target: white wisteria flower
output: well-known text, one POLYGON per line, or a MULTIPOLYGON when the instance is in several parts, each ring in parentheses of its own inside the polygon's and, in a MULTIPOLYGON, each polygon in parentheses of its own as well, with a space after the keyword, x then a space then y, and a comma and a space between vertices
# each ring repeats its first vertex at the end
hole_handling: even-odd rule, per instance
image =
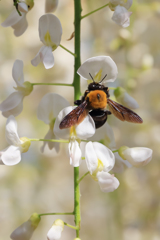
POLYGON ((28 11, 32 9, 34 5, 34 1, 32 0, 26 0, 24 1, 19 1, 18 4, 18 10, 20 11, 21 15, 21 17, 19 14, 16 9, 14 9, 5 21, 1 24, 3 28, 4 27, 12 27, 14 30, 14 35, 17 37, 21 36, 26 30, 28 26, 28 23, 26 19, 26 15, 28 11))
POLYGON ((7 120, 6 125, 6 139, 10 146, 0 152, 0 164, 11 166, 12 165, 18 164, 21 160, 21 153, 23 153, 27 152, 30 146, 30 141, 29 139, 25 137, 19 138, 17 130, 17 123, 14 117, 14 116, 11 115, 7 120))
POLYGON ((41 219, 39 215, 40 214, 34 213, 33 213, 29 219, 29 220, 25 222, 16 229, 14 230, 10 236, 11 239, 14 240, 30 240, 33 234, 33 233, 37 227, 41 219))
POLYGON ((36 56, 31 62, 33 66, 37 66, 42 61, 46 69, 49 69, 53 67, 54 65, 54 58, 52 53, 60 44, 62 32, 62 27, 60 21, 55 15, 51 14, 48 13, 40 17, 39 22, 39 35, 41 42, 45 45, 41 47, 41 48, 36 56))
POLYGON ((45 11, 46 13, 53 12, 55 11, 58 5, 58 0, 46 0, 45 3, 45 11))
POLYGON ((97 129, 96 128, 96 133, 88 140, 95 141, 99 141, 109 148, 112 149, 116 147, 116 145, 113 131, 110 125, 106 122, 103 126, 97 129))
POLYGON ((59 126, 62 120, 68 113, 72 111, 75 107, 70 106, 68 107, 63 109, 59 114, 56 119, 54 126, 54 132, 57 137, 63 139, 67 139, 69 140, 68 149, 69 149, 70 163, 72 166, 77 167, 80 165, 81 161, 81 157, 82 155, 81 150, 79 144, 81 139, 86 139, 94 135, 95 131, 95 126, 94 122, 92 118, 89 114, 85 117, 83 121, 77 125, 70 127, 72 128, 60 129, 59 126))
POLYGON ((108 82, 114 82, 117 76, 118 72, 117 66, 116 65, 114 61, 108 56, 96 56, 98 57, 93 57, 86 60, 79 68, 77 72, 82 78, 93 81, 93 78, 95 82, 100 82, 103 78, 103 83, 108 82))
MULTIPOLYGON (((45 138, 46 139, 57 139, 53 131, 54 125, 56 118, 61 110, 66 107, 69 106, 69 102, 64 98, 58 94, 54 93, 49 93, 45 95, 44 95, 39 104, 37 112, 37 116, 39 120, 41 120, 48 125, 49 125, 49 130, 46 135, 45 138)), ((41 150, 43 152, 46 145, 48 145, 48 146, 51 151, 54 147, 57 153, 59 150, 59 143, 49 142, 44 142, 42 147, 41 150)))
POLYGON ((64 222, 60 219, 56 219, 58 220, 55 220, 52 226, 48 232, 47 235, 47 239, 50 240, 57 240, 61 238, 61 234, 64 228, 64 222))
POLYGON ((125 28, 126 26, 127 28, 130 24, 130 15, 133 13, 128 11, 128 9, 131 7, 132 3, 133 0, 110 0, 109 6, 112 11, 114 11, 112 18, 113 21, 117 24, 125 28))
POLYGON ((12 76, 14 80, 16 83, 17 87, 13 87, 16 91, 12 93, 9 97, 0 104, 0 111, 2 111, 2 115, 5 117, 9 117, 11 115, 17 116, 18 115, 22 112, 23 108, 23 98, 31 93, 33 89, 33 87, 31 83, 26 81, 27 82, 24 82, 23 69, 23 61, 19 60, 16 60, 14 63, 12 70, 12 76))
POLYGON ((153 153, 152 149, 143 147, 137 147, 129 148, 125 146, 121 146, 123 147, 120 147, 118 152, 121 157, 125 160, 126 160, 134 166, 139 167, 144 166, 150 162, 152 158, 152 153, 153 153))
POLYGON ((119 181, 112 175, 108 173, 113 168, 115 163, 115 159, 114 155, 111 150, 106 147, 102 144, 97 142, 89 142, 86 144, 85 151, 85 158, 87 166, 88 169, 93 179, 99 183, 100 187, 103 192, 111 192, 118 188, 119 185, 119 181))
POLYGON ((136 100, 132 97, 121 87, 117 87, 114 91, 114 95, 115 95, 117 101, 121 104, 129 108, 135 109, 139 107, 139 106, 136 100))

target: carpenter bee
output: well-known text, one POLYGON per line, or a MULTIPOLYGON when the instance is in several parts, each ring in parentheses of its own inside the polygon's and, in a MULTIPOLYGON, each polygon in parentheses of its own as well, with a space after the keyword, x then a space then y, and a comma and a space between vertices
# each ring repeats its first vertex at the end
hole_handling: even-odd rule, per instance
POLYGON ((88 85, 88 89, 85 92, 81 99, 82 100, 77 100, 73 103, 78 106, 69 113, 69 114, 64 117, 59 126, 60 129, 69 128, 73 126, 82 122, 87 115, 88 113, 92 117, 95 123, 96 128, 98 128, 104 125, 104 124, 107 120, 108 115, 112 114, 122 121, 126 121, 134 123, 143 123, 143 121, 140 116, 136 114, 136 113, 120 104, 108 98, 110 97, 109 93, 109 89, 100 83, 105 79, 106 75, 105 75, 103 79, 98 83, 94 81, 90 73, 91 79, 92 78, 93 82, 88 85), (108 105, 109 110, 105 110, 108 105))

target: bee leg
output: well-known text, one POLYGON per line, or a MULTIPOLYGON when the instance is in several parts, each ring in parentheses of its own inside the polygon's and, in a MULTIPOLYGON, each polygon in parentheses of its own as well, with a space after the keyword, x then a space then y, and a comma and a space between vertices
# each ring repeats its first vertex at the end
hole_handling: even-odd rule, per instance
POLYGON ((73 102, 75 103, 74 104, 78 106, 83 102, 81 100, 77 100, 73 102))
POLYGON ((92 117, 95 123, 96 129, 104 125, 107 120, 108 115, 112 114, 111 113, 111 112, 107 110, 95 109, 97 110, 93 110, 89 112, 90 116, 92 117))

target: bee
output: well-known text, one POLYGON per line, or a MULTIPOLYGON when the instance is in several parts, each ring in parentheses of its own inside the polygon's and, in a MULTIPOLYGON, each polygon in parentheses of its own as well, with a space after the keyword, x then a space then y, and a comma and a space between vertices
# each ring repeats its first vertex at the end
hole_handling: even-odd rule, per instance
POLYGON ((105 78, 108 75, 105 75, 103 79, 98 83, 94 81, 93 77, 89 74, 90 75, 93 82, 88 85, 88 89, 85 92, 81 99, 82 100, 77 100, 73 103, 78 106, 69 113, 69 114, 64 117, 59 126, 60 130, 61 129, 69 128, 82 122, 87 115, 88 114, 93 118, 95 125, 96 129, 104 125, 107 120, 108 116, 112 114, 120 120, 122 121, 126 121, 134 123, 143 123, 143 121, 140 116, 133 111, 114 101, 109 98, 110 96, 108 87, 106 87, 102 84, 101 83, 105 78), (108 111, 107 109, 107 105, 109 109, 108 111))

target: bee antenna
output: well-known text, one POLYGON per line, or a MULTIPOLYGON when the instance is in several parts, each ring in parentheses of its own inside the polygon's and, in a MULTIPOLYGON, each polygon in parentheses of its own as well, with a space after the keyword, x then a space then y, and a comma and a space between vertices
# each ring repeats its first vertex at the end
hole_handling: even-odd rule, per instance
POLYGON ((89 74, 90 76, 94 83, 94 80, 90 72, 89 74))
POLYGON ((103 77, 103 79, 98 83, 100 83, 106 78, 107 74, 103 77))

